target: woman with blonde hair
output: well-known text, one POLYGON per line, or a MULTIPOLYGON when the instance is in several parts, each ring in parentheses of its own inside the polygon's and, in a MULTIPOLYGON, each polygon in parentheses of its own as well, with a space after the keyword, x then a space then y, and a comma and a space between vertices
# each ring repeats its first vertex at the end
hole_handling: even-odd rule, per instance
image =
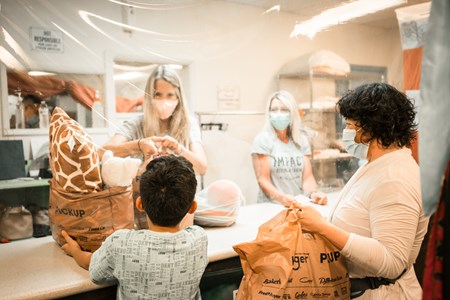
POLYGON ((160 65, 154 69, 146 84, 144 100, 144 114, 133 119, 125 122, 112 138, 102 148, 113 151, 114 155, 119 157, 136 156, 147 159, 156 154, 172 154, 181 155, 189 160, 200 175, 204 175, 207 165, 206 156, 201 143, 200 129, 195 119, 188 114, 187 105, 179 76, 175 70, 165 65, 160 65))
POLYGON ((308 156, 311 155, 311 149, 306 137, 301 134, 301 122, 298 111, 297 105, 293 96, 288 91, 278 91, 271 95, 267 104, 266 117, 266 123, 262 131, 255 137, 252 147, 252 157, 254 169, 260 189, 257 202, 272 202, 279 203, 288 207, 296 201, 295 196, 303 194, 309 197, 315 202, 322 204, 327 204, 327 197, 324 193, 317 191, 317 184, 313 175, 311 164, 308 156))
MULTIPOLYGON (((146 84, 144 102, 144 114, 130 121, 126 121, 120 129, 103 147, 107 150, 111 150, 116 156, 139 156, 145 159, 144 165, 157 156, 174 154, 179 156, 183 156, 192 163, 195 171, 201 175, 205 174, 207 164, 206 155, 202 147, 200 129, 195 119, 189 115, 179 76, 175 70, 167 66, 161 65, 152 72, 146 84)), ((236 220, 240 204, 243 197, 239 188, 236 184, 228 180, 217 180, 200 192, 201 200, 199 204, 199 208, 193 217, 196 223, 204 225, 206 220, 208 226, 230 226, 236 220), (213 191, 218 191, 215 196, 210 195, 213 191)), ((138 217, 137 222, 138 228, 146 228, 146 220, 138 217)), ((185 224, 189 225, 193 221, 188 219, 185 224)), ((140 192, 136 187, 135 196, 140 192)))

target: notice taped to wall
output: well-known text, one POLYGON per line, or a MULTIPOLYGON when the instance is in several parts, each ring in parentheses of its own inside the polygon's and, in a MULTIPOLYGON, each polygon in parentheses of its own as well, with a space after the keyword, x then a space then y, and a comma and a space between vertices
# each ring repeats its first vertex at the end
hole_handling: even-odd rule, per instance
POLYGON ((47 52, 53 52, 62 53, 64 52, 63 43, 63 34, 61 31, 31 27, 30 28, 30 32, 31 46, 32 50, 42 51, 47 52))
POLYGON ((240 92, 238 87, 234 86, 218 86, 217 91, 218 107, 219 111, 230 110, 239 110, 240 108, 240 92))

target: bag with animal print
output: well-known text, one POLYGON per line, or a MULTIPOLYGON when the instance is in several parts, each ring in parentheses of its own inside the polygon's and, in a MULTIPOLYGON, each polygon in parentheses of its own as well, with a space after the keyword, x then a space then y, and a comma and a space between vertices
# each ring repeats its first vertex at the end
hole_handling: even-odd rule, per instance
POLYGON ((350 299, 350 287, 347 269, 344 258, 336 247, 319 235, 303 232, 295 210, 287 209, 282 211, 266 223, 260 226, 255 240, 233 246, 234 250, 239 254, 244 274, 235 300, 253 299, 350 299))
POLYGON ((116 230, 126 228, 130 229, 134 228, 134 214, 133 207, 132 190, 131 186, 125 187, 114 187, 97 192, 87 194, 66 192, 53 178, 50 182, 49 216, 53 239, 60 245, 64 245, 65 241, 61 234, 61 230, 64 230, 78 242, 83 250, 93 252, 100 247, 103 241, 116 230))

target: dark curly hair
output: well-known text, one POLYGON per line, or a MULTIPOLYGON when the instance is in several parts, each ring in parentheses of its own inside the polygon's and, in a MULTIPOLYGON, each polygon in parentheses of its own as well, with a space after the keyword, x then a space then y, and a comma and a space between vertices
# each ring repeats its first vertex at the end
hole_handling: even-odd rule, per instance
POLYGON ((169 155, 171 156, 163 156, 153 159, 147 166, 146 171, 140 176, 140 191, 143 207, 153 224, 166 227, 173 227, 180 223, 189 210, 194 200, 197 184, 192 164, 188 160, 181 156, 169 155))
POLYGON ((368 134, 368 138, 363 142, 368 142, 375 139, 385 147, 394 144, 401 147, 406 146, 410 147, 413 139, 415 139, 415 132, 417 125, 415 122, 415 113, 414 103, 403 93, 399 91, 394 87, 385 83, 372 83, 359 86, 355 89, 348 92, 337 102, 337 109, 344 118, 352 120, 368 134))

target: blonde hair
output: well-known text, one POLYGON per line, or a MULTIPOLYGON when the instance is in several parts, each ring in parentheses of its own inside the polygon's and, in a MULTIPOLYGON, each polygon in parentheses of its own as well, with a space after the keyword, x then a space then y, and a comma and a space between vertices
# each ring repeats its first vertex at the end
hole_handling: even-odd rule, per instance
POLYGON ((160 65, 154 69, 147 81, 144 99, 144 133, 147 137, 161 134, 160 121, 156 110, 152 103, 152 101, 155 91, 155 84, 157 80, 163 80, 169 83, 175 87, 176 92, 179 102, 169 120, 169 130, 167 134, 175 139, 180 143, 186 147, 188 147, 190 142, 189 139, 190 125, 186 102, 180 78, 174 69, 164 65, 160 65))
POLYGON ((274 129, 270 121, 270 109, 272 102, 276 99, 280 101, 289 109, 290 113, 290 122, 287 133, 288 135, 298 147, 301 147, 300 137, 301 123, 297 104, 292 94, 284 90, 280 90, 272 94, 269 98, 266 109, 266 119, 265 130, 272 132, 274 134, 276 134, 274 129))

